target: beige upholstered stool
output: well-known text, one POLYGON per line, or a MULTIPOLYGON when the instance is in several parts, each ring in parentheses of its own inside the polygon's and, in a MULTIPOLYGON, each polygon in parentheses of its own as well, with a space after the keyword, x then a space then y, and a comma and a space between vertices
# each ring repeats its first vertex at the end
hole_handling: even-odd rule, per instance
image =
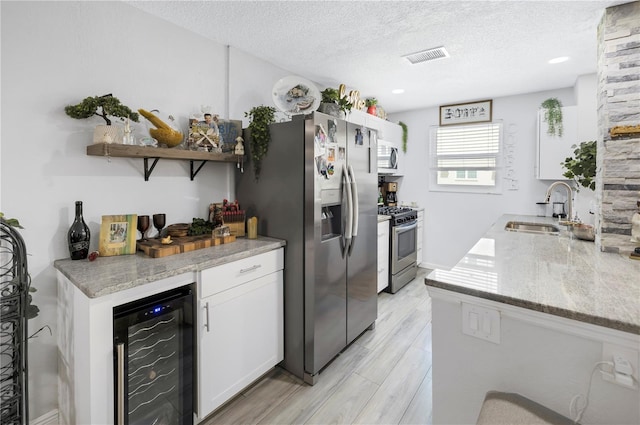
POLYGON ((489 391, 486 395, 476 425, 531 425, 535 424, 566 425, 575 425, 574 421, 562 415, 518 394, 493 391, 489 391))

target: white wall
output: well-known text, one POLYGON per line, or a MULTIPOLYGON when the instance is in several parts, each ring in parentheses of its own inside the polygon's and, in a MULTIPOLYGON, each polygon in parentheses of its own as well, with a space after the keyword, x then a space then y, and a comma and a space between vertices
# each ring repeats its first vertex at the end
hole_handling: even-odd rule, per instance
POLYGON ((540 92, 493 99, 493 120, 503 120, 505 136, 514 136, 514 167, 518 190, 509 190, 505 187, 501 195, 464 193, 429 192, 428 158, 429 128, 438 124, 439 112, 438 107, 392 114, 389 118, 394 121, 402 121, 408 125, 407 153, 400 156, 405 174, 399 181, 399 201, 415 201, 425 209, 423 260, 425 266, 431 268, 451 268, 469 250, 500 215, 507 213, 536 215, 538 211, 536 203, 543 200, 547 188, 551 181, 540 181, 535 178, 535 169, 537 110, 542 102, 549 97, 558 97, 565 106, 576 105, 573 87, 551 91, 540 92))
MULTIPOLYGON (((575 92, 576 104, 578 108, 578 143, 595 140, 598 138, 598 112, 597 99, 598 95, 597 84, 597 74, 587 74, 578 77, 575 84, 575 92)), ((580 187, 575 196, 575 205, 574 210, 580 211, 580 217, 583 222, 593 225, 595 224, 595 215, 598 209, 596 203, 595 191, 580 187)))
MULTIPOLYGON (((205 217, 209 202, 235 197, 233 164, 207 163, 193 182, 189 179, 189 162, 160 160, 147 183, 143 179, 143 160, 116 158, 111 160, 85 155, 85 148, 92 140, 93 129, 102 119, 75 120, 65 115, 63 106, 80 102, 85 97, 112 93, 132 109, 155 109, 174 114, 185 129, 189 114, 199 112, 201 103, 211 105, 222 115, 225 109, 225 46, 219 45, 120 2, 2 2, 1 6, 2 64, 0 205, 5 215, 18 218, 25 228, 22 232, 29 254, 29 269, 36 292, 33 301, 41 309, 40 316, 29 322, 30 332, 48 323, 55 336, 44 333, 29 342, 30 416, 35 418, 57 407, 56 277, 52 264, 55 259, 68 257, 66 234, 74 216, 74 200, 84 201, 84 217, 92 232, 91 250, 97 249, 101 215, 134 213, 139 214, 167 213, 167 223, 190 222, 193 217, 205 217)), ((231 48, 230 57, 230 119, 244 119, 244 112, 260 104, 271 105, 271 86, 288 72, 231 48)), ((138 124, 136 136, 146 133, 146 124, 138 124)))

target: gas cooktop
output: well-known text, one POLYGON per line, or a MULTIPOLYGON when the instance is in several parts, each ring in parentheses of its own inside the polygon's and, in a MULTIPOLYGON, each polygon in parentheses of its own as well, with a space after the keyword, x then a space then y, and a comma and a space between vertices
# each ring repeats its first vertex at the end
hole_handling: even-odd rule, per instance
POLYGON ((378 214, 391 216, 391 225, 397 225, 411 222, 417 220, 417 211, 409 207, 402 207, 378 206, 378 214))

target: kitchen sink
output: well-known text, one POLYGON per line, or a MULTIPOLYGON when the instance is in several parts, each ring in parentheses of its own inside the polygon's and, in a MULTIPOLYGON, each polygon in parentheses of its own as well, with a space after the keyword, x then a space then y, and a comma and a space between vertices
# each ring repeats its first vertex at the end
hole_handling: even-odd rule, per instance
POLYGON ((543 234, 558 235, 560 231, 559 228, 551 224, 539 223, 516 221, 509 221, 505 226, 505 230, 510 231, 520 232, 535 233, 543 234))

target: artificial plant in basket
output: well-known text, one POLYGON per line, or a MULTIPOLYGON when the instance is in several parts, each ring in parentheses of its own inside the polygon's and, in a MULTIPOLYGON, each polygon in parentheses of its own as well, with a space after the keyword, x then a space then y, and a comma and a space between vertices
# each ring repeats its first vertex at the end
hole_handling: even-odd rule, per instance
POLYGON ((138 113, 134 112, 128 107, 122 104, 119 99, 110 94, 101 96, 87 97, 81 102, 75 105, 69 105, 65 107, 65 113, 72 118, 80 119, 84 119, 96 116, 103 118, 105 122, 105 126, 97 126, 94 135, 94 142, 104 141, 109 142, 115 142, 120 129, 112 128, 111 116, 122 120, 129 119, 138 123, 138 113))

